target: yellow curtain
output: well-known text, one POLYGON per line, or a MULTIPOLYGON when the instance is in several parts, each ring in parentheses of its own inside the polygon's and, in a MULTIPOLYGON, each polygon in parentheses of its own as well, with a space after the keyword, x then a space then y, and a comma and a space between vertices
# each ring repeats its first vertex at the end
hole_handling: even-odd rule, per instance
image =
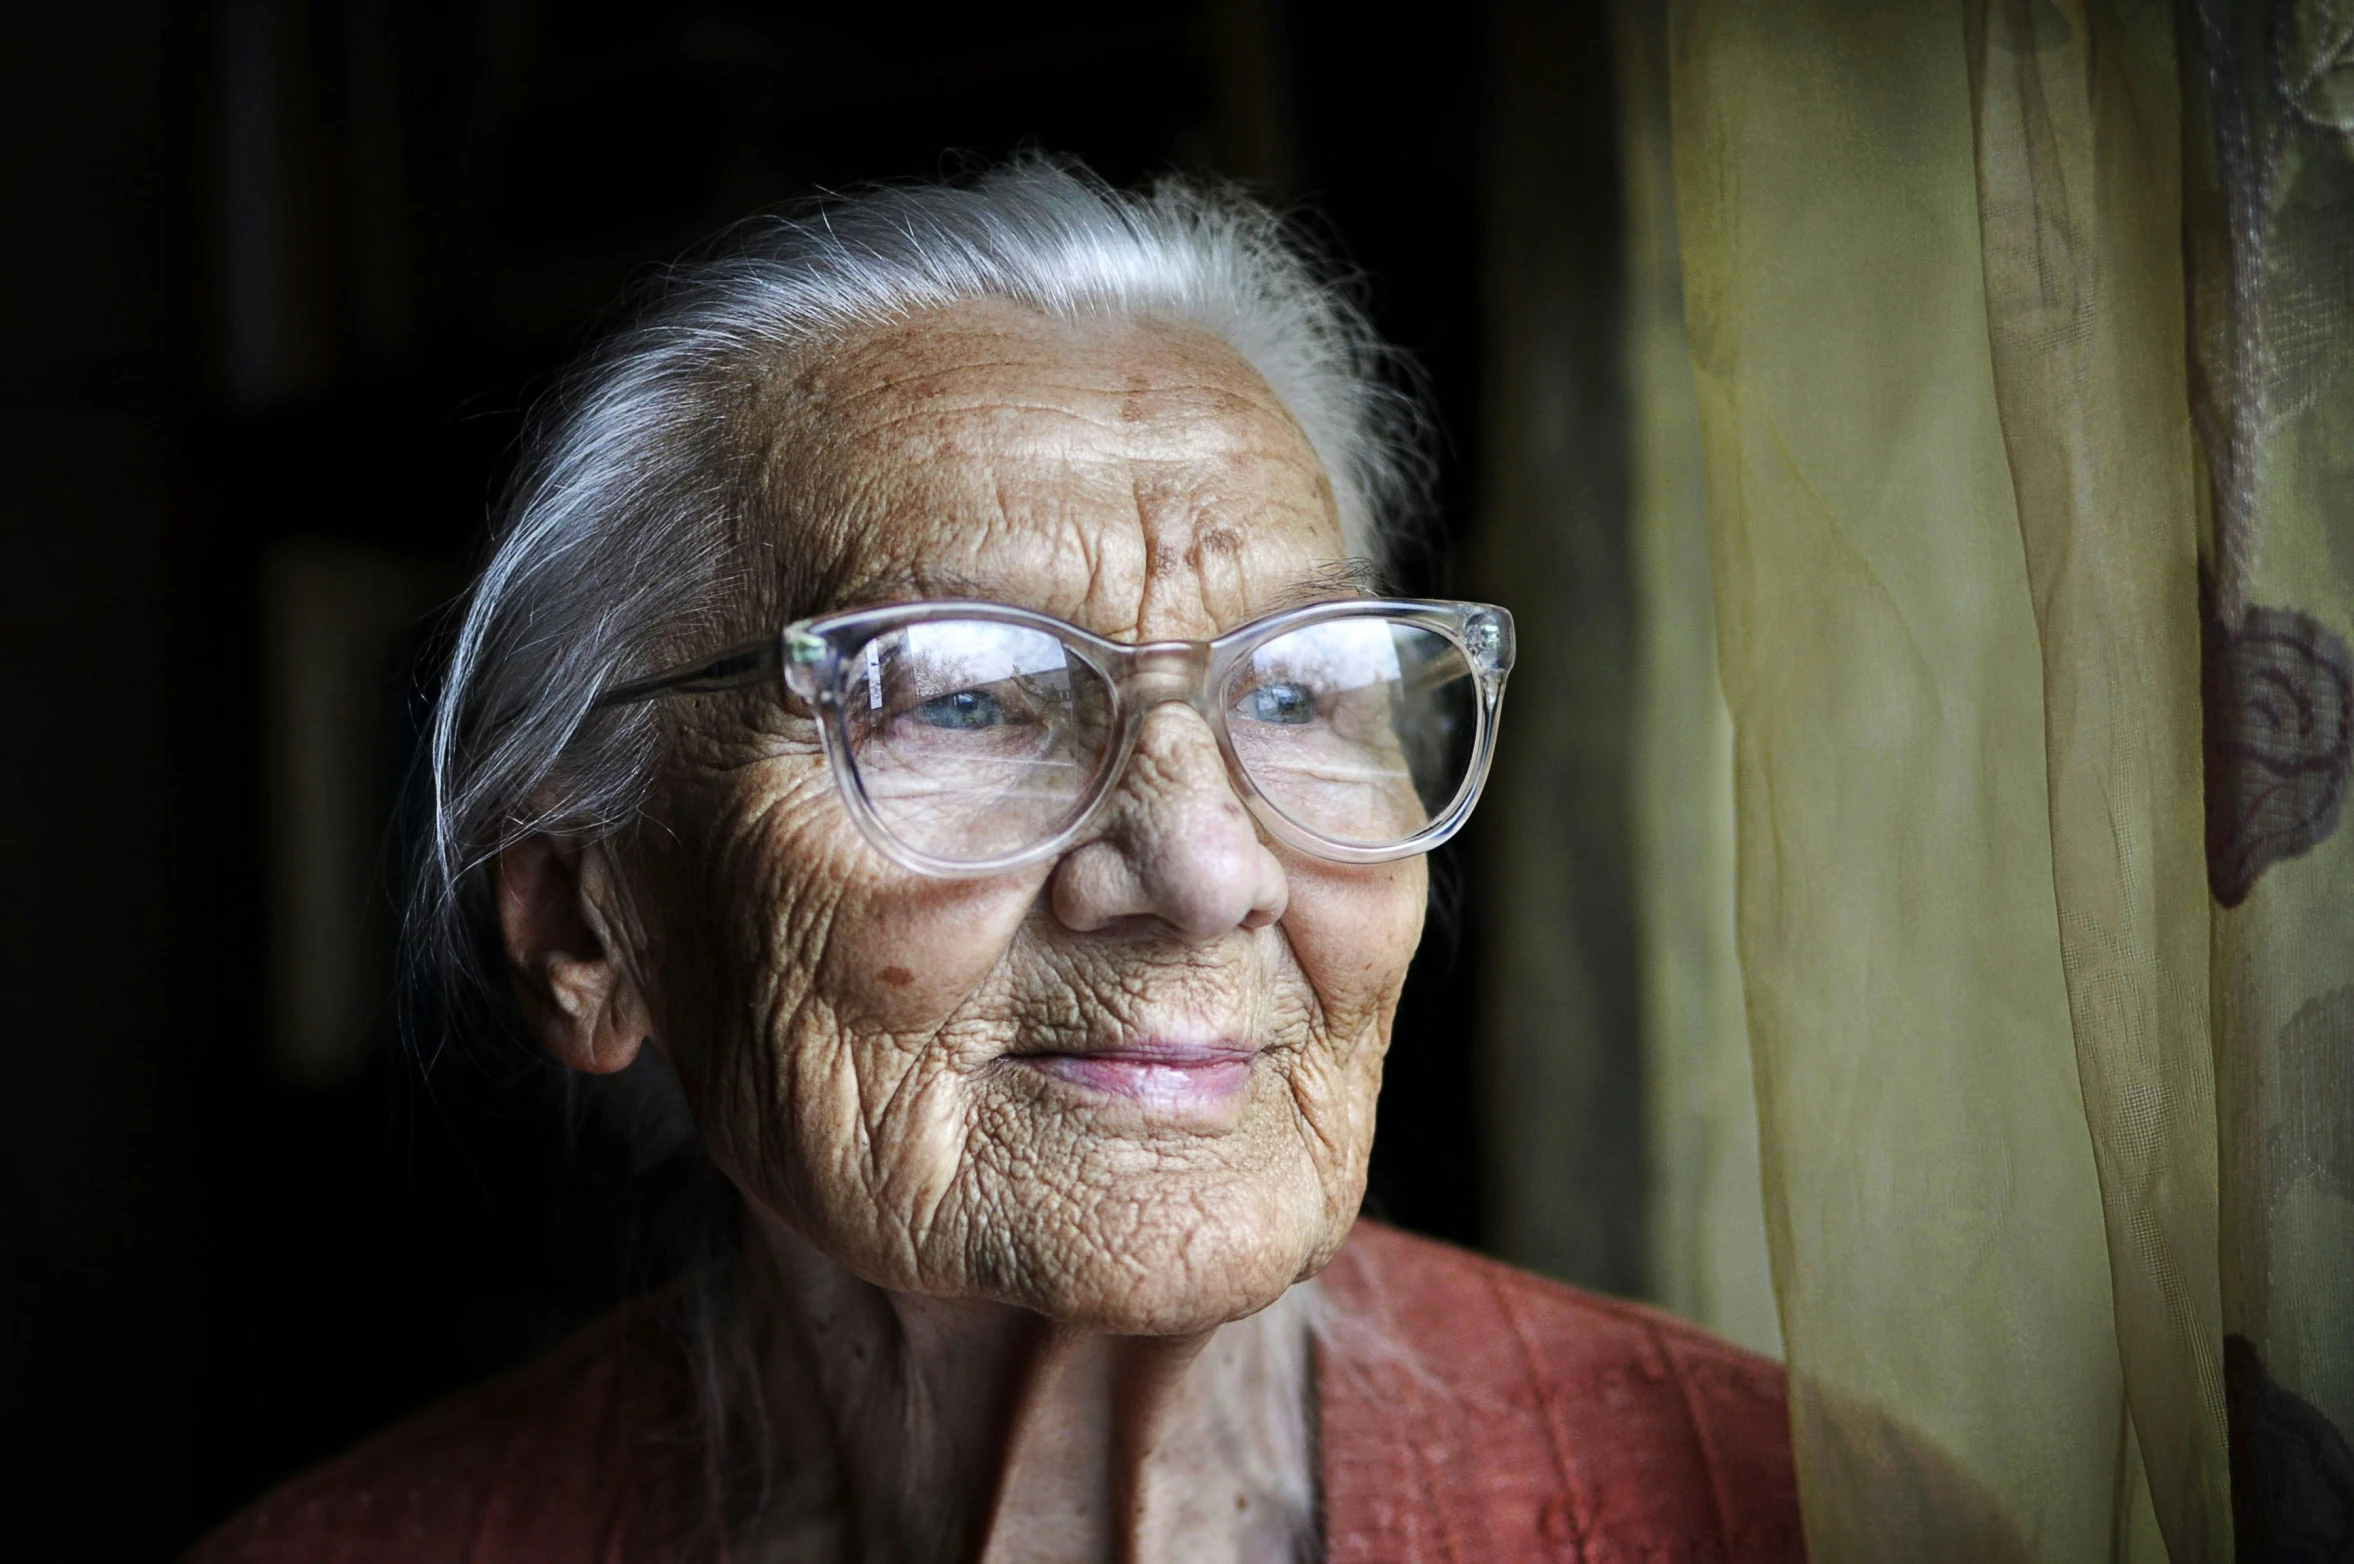
POLYGON ((1664 14, 1652 5, 1620 5, 1614 15, 1627 233, 1625 335, 1630 467, 1628 530, 1633 598, 1634 670, 1629 814, 1637 933, 1647 1166, 1646 1229, 1650 1296, 1658 1303, 1754 1350, 1780 1356, 1781 1343, 1763 1223, 1758 1126, 1733 914, 1735 872, 1732 725, 1720 690, 1694 378, 1684 325, 1668 115, 1664 14))
POLYGON ((1483 421, 1483 506, 1471 582, 1521 616, 1521 702, 1484 809, 1481 1063, 1488 1184, 1485 1241, 1513 1260, 1593 1288, 1645 1296, 1757 1350, 1781 1351, 1762 1214, 1758 1132, 1733 918, 1734 844, 1731 724, 1719 688, 1694 382, 1684 331, 1669 141, 1664 11, 1631 2, 1603 10, 1504 0, 1494 13, 1497 58, 1485 241, 1489 379, 1483 421))
POLYGON ((2187 394, 2177 100, 2171 18, 2164 8, 2017 0, 1970 0, 1965 18, 1975 114, 1981 240, 1995 389, 2041 643, 2055 894, 2077 1059, 2101 1186, 2120 1358, 2160 1523, 2178 1558, 2228 1558, 2217 1231, 2215 1110, 2208 1037, 2197 614, 2198 485, 2187 394))
POLYGON ((2354 845, 2337 828, 2354 719, 2354 331, 2354 6, 2115 0, 1677 0, 1668 23, 1677 215, 1709 512, 1720 666, 1734 739, 1738 942, 1758 1097, 1765 1209, 1814 1557, 2227 1560, 2263 1559, 2354 1558, 2354 932, 2354 845))
POLYGON ((1676 8, 1672 33, 1675 151, 1686 288, 1711 511, 1722 675, 1736 733, 1740 941, 1763 1133, 1767 1211, 1811 1548, 1817 1558, 2087 1559, 2134 1553, 2149 1498, 2125 1405, 2096 1166, 2079 1083, 2055 901, 2038 631, 1992 364, 1979 230, 1971 84, 1960 5, 1696 0, 1676 8))

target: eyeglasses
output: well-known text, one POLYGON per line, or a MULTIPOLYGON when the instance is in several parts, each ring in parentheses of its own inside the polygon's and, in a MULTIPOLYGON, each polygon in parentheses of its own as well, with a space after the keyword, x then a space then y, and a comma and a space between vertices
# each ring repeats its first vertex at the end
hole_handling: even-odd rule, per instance
POLYGON ((1450 837, 1471 813, 1490 765, 1505 680, 1514 659, 1513 619, 1504 608, 1460 602, 1348 599, 1277 612, 1208 642, 1116 643, 1044 614, 986 602, 930 602, 845 611, 799 621, 770 638, 607 692, 598 706, 756 686, 776 677, 817 716, 822 745, 847 811, 871 841, 894 861, 929 876, 972 877, 1001 873, 1055 856, 1085 831, 1124 773, 1149 710, 1170 700, 1191 706, 1213 730, 1238 793, 1272 835, 1302 852, 1339 862, 1376 863, 1424 852, 1450 837))

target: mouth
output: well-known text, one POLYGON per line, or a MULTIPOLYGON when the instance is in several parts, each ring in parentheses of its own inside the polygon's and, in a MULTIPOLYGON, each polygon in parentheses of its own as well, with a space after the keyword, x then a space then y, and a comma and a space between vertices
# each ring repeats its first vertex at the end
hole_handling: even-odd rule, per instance
POLYGON ((1165 1039, 1146 1039, 1080 1052, 1017 1055, 1014 1062, 1064 1084, 1089 1092, 1127 1100, 1150 1111, 1177 1117, 1190 1117, 1231 1107, 1244 1091, 1258 1047, 1226 1041, 1190 1042, 1165 1039))

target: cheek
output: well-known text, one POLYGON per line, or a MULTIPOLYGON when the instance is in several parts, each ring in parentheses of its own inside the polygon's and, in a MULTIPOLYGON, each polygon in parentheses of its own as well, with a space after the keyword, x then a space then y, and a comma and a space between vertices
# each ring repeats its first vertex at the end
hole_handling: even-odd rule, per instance
POLYGON ((1385 1029, 1421 935, 1427 898, 1427 869, 1420 857, 1382 865, 1354 866, 1302 861, 1285 865, 1291 894, 1283 923, 1292 951, 1336 1033, 1349 1034, 1373 1024, 1385 1029))
MULTIPOLYGON (((765 970, 753 978, 752 989, 771 998, 771 1015, 812 1012, 830 1017, 834 1027, 851 1036, 909 1037, 924 1034, 940 1024, 990 977, 1039 894, 1043 873, 981 880, 929 880, 888 861, 865 844, 828 789, 810 791, 749 815, 737 835, 736 864, 718 879, 760 887, 740 900, 761 919, 743 943, 765 970)), ((790 1048, 794 1038, 769 1037, 770 1048, 790 1048)))
POLYGON ((903 1036, 930 1031, 952 1016, 992 975, 1042 891, 1038 875, 973 881, 926 881, 893 866, 838 900, 814 986, 850 1030, 903 1036))
POLYGON ((790 1070, 786 1056, 811 1039, 782 1035, 781 1024, 851 1035, 916 1036, 936 1026, 988 979, 1039 893, 1037 878, 937 882, 914 875, 871 851, 844 816, 823 773, 785 777, 753 792, 677 790, 654 838, 658 926, 656 987, 665 992, 663 1009, 690 1057, 713 1047, 764 1052, 772 1067, 790 1070))

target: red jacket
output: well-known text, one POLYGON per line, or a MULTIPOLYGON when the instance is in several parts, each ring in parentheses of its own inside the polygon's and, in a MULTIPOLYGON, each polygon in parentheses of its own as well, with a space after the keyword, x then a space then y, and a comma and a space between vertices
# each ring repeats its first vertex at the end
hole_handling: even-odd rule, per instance
MULTIPOLYGON (((1597 1298, 1368 1221, 1324 1275, 1340 1321, 1318 1355, 1325 1526, 1331 1564, 1495 1564, 1519 1559, 1638 1564, 1797 1560, 1804 1557, 1780 1368, 1643 1307, 1597 1298)), ((623 1309, 518 1372, 458 1397, 268 1495, 196 1550, 195 1564, 642 1564, 676 1558, 682 1518, 695 1513, 692 1397, 682 1375, 644 1372, 644 1364, 678 1360, 652 1310, 623 1309)))

